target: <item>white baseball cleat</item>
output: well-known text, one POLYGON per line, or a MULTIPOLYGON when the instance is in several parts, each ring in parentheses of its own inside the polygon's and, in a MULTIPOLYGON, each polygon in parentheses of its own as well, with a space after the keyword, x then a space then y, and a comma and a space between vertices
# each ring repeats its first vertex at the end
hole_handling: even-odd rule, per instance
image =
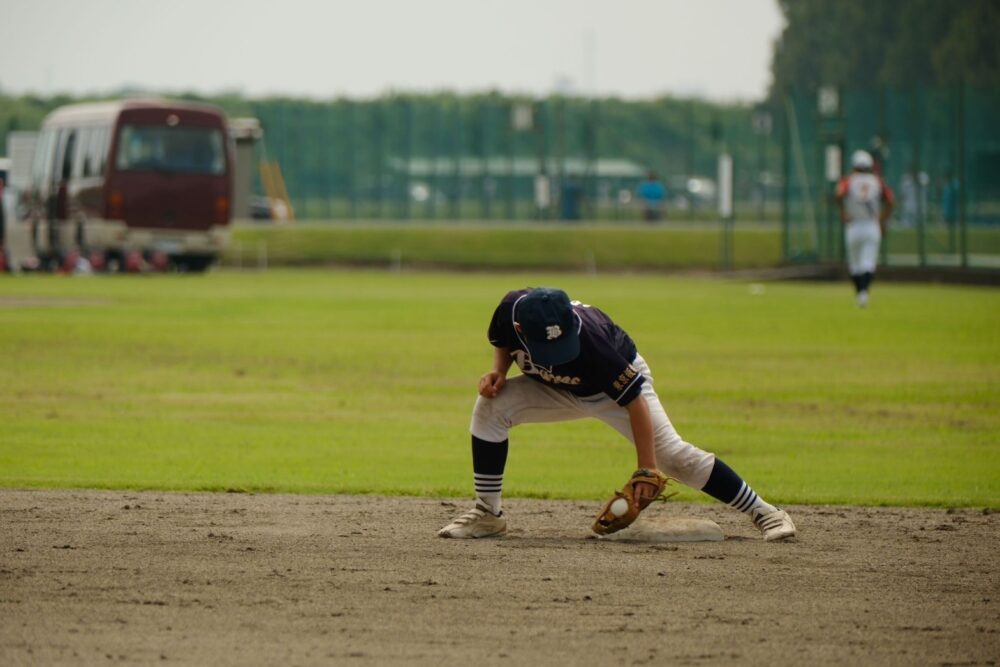
POLYGON ((856 300, 858 307, 863 308, 867 307, 869 300, 869 296, 867 291, 862 291, 857 294, 856 300))
POLYGON ((796 529, 788 514, 784 511, 776 508, 773 512, 768 512, 761 510, 752 512, 751 518, 755 526, 762 532, 764 541, 768 542, 785 539, 796 535, 796 529))
POLYGON ((506 518, 502 513, 498 516, 493 514, 482 505, 477 504, 474 508, 459 516, 446 526, 438 531, 438 536, 445 538, 479 538, 503 535, 506 531, 506 518))

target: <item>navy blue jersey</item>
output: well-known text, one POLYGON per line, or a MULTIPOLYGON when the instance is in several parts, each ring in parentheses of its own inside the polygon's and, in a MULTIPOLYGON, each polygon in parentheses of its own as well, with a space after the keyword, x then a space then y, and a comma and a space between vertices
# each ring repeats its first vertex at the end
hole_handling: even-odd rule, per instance
POLYGON ((494 312, 488 331, 489 340, 492 345, 510 349, 514 360, 524 375, 557 389, 565 390, 579 396, 589 396, 605 393, 623 407, 639 394, 644 378, 632 365, 637 353, 635 344, 626 332, 617 325, 600 309, 574 301, 572 303, 580 333, 580 353, 577 358, 567 363, 553 366, 543 366, 534 364, 524 342, 513 326, 516 304, 531 290, 526 289, 508 292, 494 312))

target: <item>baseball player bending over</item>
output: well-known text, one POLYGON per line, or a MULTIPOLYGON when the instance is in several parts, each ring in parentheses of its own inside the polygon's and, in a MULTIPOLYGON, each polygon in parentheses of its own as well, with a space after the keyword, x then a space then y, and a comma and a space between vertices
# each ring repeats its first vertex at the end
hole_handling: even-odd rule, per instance
POLYGON ((849 272, 856 291, 856 300, 859 307, 866 308, 869 298, 869 292, 877 264, 881 240, 885 233, 886 223, 894 209, 894 195, 882 177, 872 172, 874 163, 872 156, 864 150, 858 150, 852 156, 852 172, 839 181, 836 190, 836 198, 844 227, 846 252, 849 272))
POLYGON ((441 537, 476 538, 504 534, 507 522, 501 506, 502 481, 508 452, 508 431, 517 424, 561 421, 590 417, 602 420, 635 444, 639 468, 626 486, 626 503, 616 498, 609 502, 593 526, 596 533, 612 532, 628 524, 616 525, 617 507, 629 506, 628 522, 661 493, 664 473, 749 515, 766 542, 793 537, 797 530, 786 512, 765 502, 740 476, 716 456, 683 440, 676 432, 655 391, 650 370, 630 336, 599 309, 570 299, 563 290, 548 288, 510 291, 496 308, 487 334, 494 349, 493 369, 479 379, 479 395, 471 419, 475 506, 438 531, 441 537), (507 380, 508 369, 515 361, 523 374, 507 380))

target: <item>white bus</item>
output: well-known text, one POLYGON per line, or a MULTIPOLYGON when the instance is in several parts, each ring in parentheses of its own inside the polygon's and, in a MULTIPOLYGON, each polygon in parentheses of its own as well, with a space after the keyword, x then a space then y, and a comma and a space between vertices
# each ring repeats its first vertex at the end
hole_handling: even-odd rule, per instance
POLYGON ((232 212, 233 180, 233 152, 223 111, 213 106, 160 100, 130 100, 115 102, 70 105, 53 111, 43 122, 37 141, 27 198, 27 214, 16 224, 28 226, 31 246, 42 268, 69 267, 82 256, 96 269, 134 270, 151 265, 161 269, 171 265, 183 270, 203 271, 217 259, 227 243, 232 212))

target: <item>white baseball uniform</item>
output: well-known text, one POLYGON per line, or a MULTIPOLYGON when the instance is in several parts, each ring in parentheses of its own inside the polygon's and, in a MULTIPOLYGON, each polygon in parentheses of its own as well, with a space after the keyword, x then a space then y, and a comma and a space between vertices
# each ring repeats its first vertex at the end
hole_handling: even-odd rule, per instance
POLYGON ((884 203, 892 203, 893 197, 892 192, 880 176, 867 172, 852 172, 841 180, 837 187, 837 197, 842 201, 845 218, 845 247, 850 275, 874 273, 877 263, 882 235, 879 220, 884 203))

